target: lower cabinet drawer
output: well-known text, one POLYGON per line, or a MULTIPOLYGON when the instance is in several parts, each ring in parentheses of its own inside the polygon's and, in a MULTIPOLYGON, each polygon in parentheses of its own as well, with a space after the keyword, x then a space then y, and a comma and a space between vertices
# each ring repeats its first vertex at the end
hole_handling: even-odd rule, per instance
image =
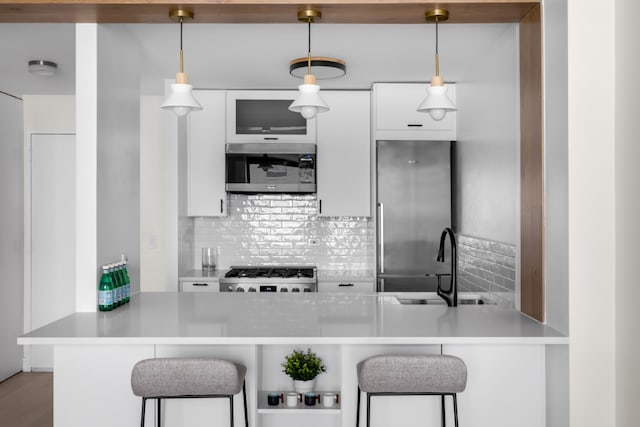
POLYGON ((345 281, 318 281, 318 292, 335 292, 358 293, 374 293, 374 280, 360 281, 343 280, 345 281))
POLYGON ((219 281, 207 281, 180 281, 180 292, 219 292, 219 281))

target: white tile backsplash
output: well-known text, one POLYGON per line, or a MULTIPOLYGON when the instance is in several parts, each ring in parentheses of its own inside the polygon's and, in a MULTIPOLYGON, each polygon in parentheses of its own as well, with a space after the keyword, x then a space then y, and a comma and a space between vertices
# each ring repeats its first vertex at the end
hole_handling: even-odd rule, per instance
POLYGON ((515 304, 516 276, 516 246, 509 244, 468 236, 461 234, 457 236, 459 260, 458 264, 459 276, 459 290, 471 292, 491 292, 491 299, 500 304, 514 308, 515 304))
POLYGON ((194 218, 194 269, 200 268, 200 255, 202 247, 219 247, 218 265, 221 270, 233 265, 263 265, 292 264, 315 265, 320 269, 335 270, 374 270, 374 240, 375 232, 373 222, 369 217, 318 217, 316 195, 273 194, 248 195, 230 194, 229 199, 229 216, 220 218, 194 218))

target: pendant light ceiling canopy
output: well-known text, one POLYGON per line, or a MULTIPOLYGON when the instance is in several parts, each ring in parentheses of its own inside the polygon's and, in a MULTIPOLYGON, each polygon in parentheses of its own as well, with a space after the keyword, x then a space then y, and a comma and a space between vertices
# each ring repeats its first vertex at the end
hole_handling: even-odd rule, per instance
POLYGON ((447 20, 449 16, 448 10, 444 9, 433 9, 425 13, 425 19, 430 22, 435 22, 436 26, 435 66, 435 75, 432 77, 431 84, 427 89, 428 95, 416 110, 420 112, 426 112, 430 114, 431 118, 437 121, 442 120, 448 112, 456 111, 458 109, 446 94, 447 90, 444 84, 444 80, 439 73, 438 31, 438 23, 447 20))
POLYGON ((289 106, 289 110, 300 113, 305 119, 313 119, 319 113, 329 111, 329 107, 319 94, 320 87, 316 84, 316 78, 312 71, 311 42, 311 23, 320 18, 322 13, 318 10, 312 9, 306 9, 298 12, 297 19, 308 24, 308 51, 306 61, 306 73, 304 76, 304 83, 298 86, 299 93, 294 102, 289 106))
POLYGON ((191 11, 183 9, 175 9, 169 12, 169 17, 180 22, 180 58, 179 71, 176 75, 176 83, 171 84, 171 89, 160 108, 173 111, 177 116, 185 116, 192 111, 197 111, 202 110, 202 107, 192 93, 192 87, 189 83, 187 74, 184 72, 182 38, 182 33, 183 21, 186 19, 193 19, 195 15, 191 11))

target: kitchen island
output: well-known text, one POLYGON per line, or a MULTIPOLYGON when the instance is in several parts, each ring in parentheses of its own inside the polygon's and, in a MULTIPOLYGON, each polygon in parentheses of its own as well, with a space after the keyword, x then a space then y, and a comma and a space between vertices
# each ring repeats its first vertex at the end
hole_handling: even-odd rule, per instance
MULTIPOLYGON (((459 396, 460 420, 463 426, 545 426, 545 345, 567 345, 567 337, 515 311, 492 305, 463 306, 459 307, 401 305, 388 296, 347 294, 319 294, 144 293, 132 296, 131 303, 111 312, 75 313, 20 337, 17 342, 24 345, 54 344, 54 426, 71 427, 90 424, 94 426, 133 426, 139 424, 140 401, 131 392, 129 382, 131 368, 138 360, 153 357, 194 356, 224 357, 243 363, 248 367, 247 385, 250 426, 354 426, 355 420, 357 362, 373 354, 386 353, 453 353, 466 361, 469 371, 468 389, 459 396), (311 348, 323 358, 328 372, 317 378, 316 390, 339 391, 342 403, 338 408, 322 409, 268 407, 262 403, 266 391, 288 391, 292 381, 281 372, 280 364, 293 348, 311 348)), ((375 407, 372 426, 397 424, 402 413, 401 425, 424 425, 425 416, 436 421, 439 415, 437 399, 408 397, 381 400, 375 407)), ((164 405, 166 425, 199 425, 206 418, 208 425, 228 425, 226 403, 216 400, 197 399, 190 401, 172 401, 164 405)), ((236 421, 242 420, 242 399, 236 399, 236 421)))

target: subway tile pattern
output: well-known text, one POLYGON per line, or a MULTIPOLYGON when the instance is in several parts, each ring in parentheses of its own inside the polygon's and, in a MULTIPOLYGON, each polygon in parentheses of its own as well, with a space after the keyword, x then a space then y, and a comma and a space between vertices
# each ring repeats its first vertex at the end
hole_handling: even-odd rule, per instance
POLYGON ((268 265, 289 264, 316 265, 319 269, 336 270, 373 270, 375 229, 370 217, 319 217, 316 195, 272 194, 249 195, 229 194, 229 216, 220 218, 194 218, 194 268, 199 268, 201 247, 219 247, 218 267, 223 270, 232 265, 268 265))
POLYGON ((516 246, 514 245, 487 240, 464 235, 457 235, 458 251, 459 290, 471 292, 490 292, 490 299, 503 306, 515 308, 516 276, 516 246))

